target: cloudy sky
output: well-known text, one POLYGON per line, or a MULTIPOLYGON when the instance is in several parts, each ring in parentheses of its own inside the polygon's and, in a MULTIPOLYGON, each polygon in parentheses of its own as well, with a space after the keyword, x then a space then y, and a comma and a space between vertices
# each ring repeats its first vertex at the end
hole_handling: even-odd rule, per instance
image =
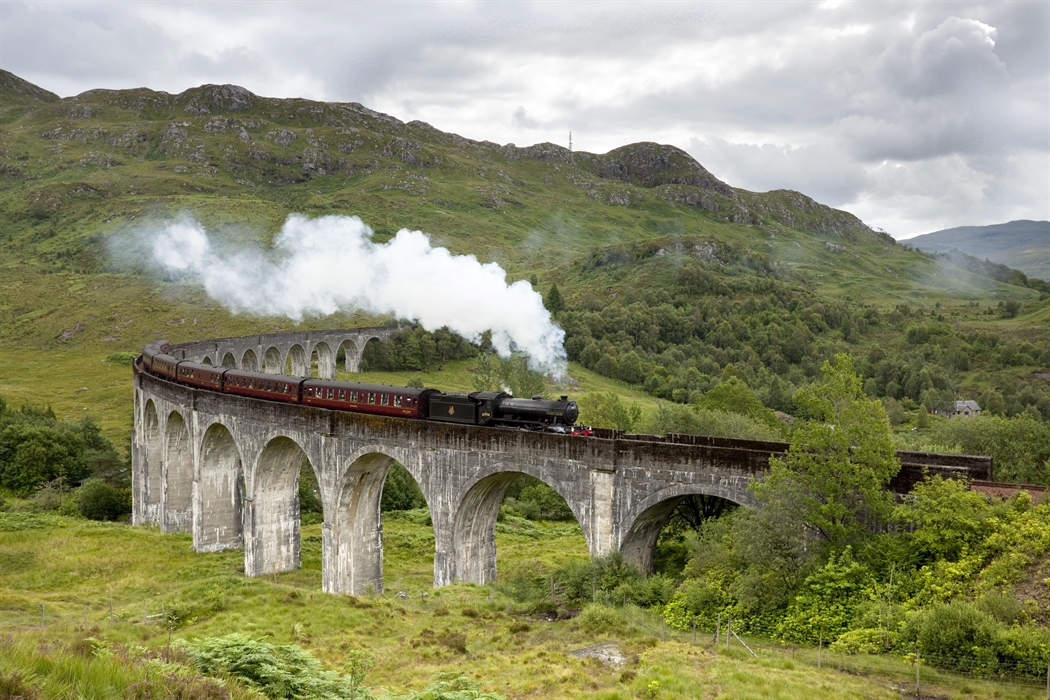
POLYGON ((419 119, 471 138, 526 145, 549 140, 566 145, 571 130, 574 148, 599 153, 633 141, 658 141, 683 147, 723 181, 751 190, 793 188, 854 214, 900 239, 951 226, 1050 218, 1050 2, 1029 2, 419 2, 16 2, 1 0, 0 5, 0 66, 65 97, 93 88, 149 87, 174 93, 204 83, 236 83, 260 95, 358 102, 405 120, 419 119))

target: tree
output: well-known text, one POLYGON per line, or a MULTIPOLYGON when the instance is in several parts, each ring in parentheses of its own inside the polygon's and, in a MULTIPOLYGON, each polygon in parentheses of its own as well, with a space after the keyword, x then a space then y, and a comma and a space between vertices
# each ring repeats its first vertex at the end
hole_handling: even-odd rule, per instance
POLYGON ((581 423, 598 427, 613 428, 630 432, 639 422, 641 418, 641 408, 636 404, 623 401, 619 396, 610 392, 602 392, 584 398, 579 401, 581 412, 581 423))
POLYGON ((381 498, 381 511, 386 512, 390 511, 411 510, 426 507, 426 501, 420 488, 409 472, 399 463, 395 462, 391 467, 384 483, 381 498))
POLYGON ((558 289, 556 284, 552 284, 551 288, 547 296, 545 305, 552 314, 562 311, 564 308, 564 301, 558 289))
POLYGON ((528 358, 523 355, 514 355, 508 358, 503 358, 493 353, 480 353, 477 358, 472 379, 473 388, 478 391, 505 391, 517 397, 528 398, 537 395, 544 395, 547 390, 546 378, 541 372, 531 369, 528 364, 528 358))
POLYGON ((1010 418, 981 415, 973 418, 958 418, 943 422, 933 430, 933 440, 945 445, 958 445, 965 454, 990 455, 993 459, 995 480, 1001 481, 1050 485, 1050 425, 1024 414, 1010 418))
POLYGON ((753 487, 759 501, 769 503, 790 492, 797 501, 797 511, 805 524, 837 552, 870 533, 871 526, 888 518, 893 508, 892 496, 886 488, 889 481, 900 469, 893 446, 888 419, 881 403, 864 395, 861 381, 854 371, 851 356, 837 353, 833 363, 825 362, 822 368, 823 381, 797 391, 794 401, 806 415, 807 420, 796 427, 795 440, 783 458, 770 458, 770 473, 753 487))
POLYGON ((729 376, 702 396, 697 402, 697 407, 712 410, 719 410, 744 415, 770 426, 775 426, 777 422, 774 412, 770 409, 765 407, 746 384, 736 376, 729 376))
POLYGON ((103 474, 120 468, 121 459, 111 442, 103 436, 96 425, 86 419, 77 423, 58 420, 51 408, 43 409, 26 406, 17 411, 5 410, 0 419, 0 485, 26 496, 45 483, 61 477, 69 483, 75 482, 93 473, 103 474))
POLYGON ((1004 416, 1007 414, 1005 401, 1001 393, 993 389, 990 389, 980 396, 979 404, 983 410, 990 415, 1000 416, 1004 416))
POLYGON ((644 370, 642 362, 640 358, 636 352, 632 350, 622 357, 618 367, 619 378, 630 384, 640 384, 644 379, 644 370))

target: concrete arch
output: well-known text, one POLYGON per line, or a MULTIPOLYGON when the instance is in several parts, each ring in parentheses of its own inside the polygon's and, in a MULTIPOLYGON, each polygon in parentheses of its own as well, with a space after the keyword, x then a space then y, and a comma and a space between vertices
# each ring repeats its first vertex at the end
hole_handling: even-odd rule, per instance
POLYGON ((246 371, 251 371, 255 372, 259 371, 259 362, 256 353, 251 349, 246 349, 242 355, 240 365, 240 369, 246 371))
POLYGON ((241 454, 229 429, 221 423, 216 422, 207 427, 200 445, 197 517, 199 521, 194 529, 194 547, 196 551, 219 551, 243 546, 244 475, 241 454))
POLYGON ((314 468, 301 444, 286 436, 276 436, 267 441, 258 456, 252 474, 250 497, 246 504, 245 527, 245 571, 248 576, 257 576, 298 569, 300 565, 300 510, 298 486, 299 474, 304 462, 314 468))
POLYGON ((641 500, 621 521, 621 536, 619 548, 627 562, 636 565, 642 572, 652 572, 656 544, 660 534, 677 505, 686 497, 692 495, 716 496, 744 506, 754 507, 756 502, 750 493, 716 484, 683 484, 663 489, 641 500))
POLYGON ((212 366, 214 364, 212 360, 209 356, 204 356, 201 361, 201 364, 212 366))
POLYGON ((312 353, 311 361, 313 361, 313 355, 316 355, 317 369, 317 378, 329 380, 336 378, 336 369, 335 354, 330 345, 323 341, 315 344, 312 353))
POLYGON ((494 582, 497 576, 496 561, 495 527, 500 506, 507 490, 513 481, 523 473, 536 478, 549 486, 564 499, 583 530, 590 549, 591 543, 586 527, 582 527, 586 521, 581 506, 571 495, 565 495, 555 482, 538 470, 516 467, 510 470, 494 469, 465 489, 465 494, 455 509, 452 537, 455 582, 475 583, 481 585, 494 582))
POLYGON ((347 338, 340 343, 339 350, 343 352, 344 356, 344 368, 346 372, 359 372, 360 368, 361 352, 353 339, 347 338))
POLYGON ((268 374, 283 374, 284 370, 284 363, 279 349, 273 346, 271 346, 265 350, 263 361, 263 371, 268 374))
POLYGON ((221 366, 225 368, 231 369, 235 369, 237 365, 235 356, 231 352, 227 352, 222 356, 221 366))
POLYGON ((142 518, 144 522, 160 523, 160 513, 163 485, 162 463, 164 442, 155 402, 151 399, 146 402, 144 412, 145 424, 144 428, 145 450, 145 461, 143 468, 142 481, 144 510, 142 518))
POLYGON ((190 434, 187 423, 181 414, 173 410, 166 420, 165 441, 163 517, 161 523, 163 532, 177 532, 190 531, 192 527, 193 485, 194 468, 190 434))
POLYGON ((287 354, 286 367, 286 373, 291 376, 300 377, 310 377, 310 363, 303 346, 297 343, 291 346, 287 354))

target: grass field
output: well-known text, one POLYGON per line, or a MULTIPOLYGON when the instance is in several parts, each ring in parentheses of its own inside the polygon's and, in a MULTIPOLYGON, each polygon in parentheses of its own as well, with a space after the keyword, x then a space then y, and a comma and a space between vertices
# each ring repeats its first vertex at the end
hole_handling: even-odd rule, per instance
MULTIPOLYGON (((736 643, 732 649, 712 648, 704 634, 695 646, 687 635, 670 635, 643 612, 612 611, 600 627, 588 623, 588 615, 547 622, 550 601, 514 601, 500 587, 455 586, 431 590, 433 534, 429 526, 389 520, 384 524, 386 594, 355 597, 320 593, 320 525, 303 527, 303 569, 273 578, 248 579, 241 576, 242 552, 194 554, 188 535, 162 535, 155 530, 22 513, 0 513, 0 664, 0 673, 34 672, 43 697, 123 698, 123 687, 142 671, 82 651, 87 636, 112 649, 138 645, 163 651, 171 639, 242 633, 274 642, 299 644, 338 671, 351 650, 364 649, 377 661, 367 680, 373 688, 402 692, 424 688, 439 672, 458 671, 511 698, 735 698, 900 698, 900 687, 913 673, 906 662, 880 657, 867 675, 815 668, 814 650, 771 652, 760 648, 757 660, 736 643), (610 641, 618 644, 630 661, 618 671, 567 652, 610 641), (143 624, 143 615, 158 613, 164 608, 169 623, 143 624), (408 599, 393 597, 404 590, 408 599)), ((503 581, 526 572, 534 576, 567 562, 587 558, 583 536, 573 524, 541 524, 529 535, 497 533, 498 564, 503 581)), ((1033 690, 927 672, 926 697, 975 698, 1038 697, 1033 690)), ((824 666, 833 663, 825 651, 824 666)))

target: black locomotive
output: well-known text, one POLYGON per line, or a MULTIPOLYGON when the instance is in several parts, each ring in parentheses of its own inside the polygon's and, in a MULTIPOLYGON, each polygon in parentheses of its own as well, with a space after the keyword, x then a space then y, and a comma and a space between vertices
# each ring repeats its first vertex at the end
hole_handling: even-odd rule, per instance
POLYGON ((142 369, 170 380, 204 389, 268 400, 308 405, 331 409, 473 425, 511 427, 569 434, 591 434, 591 430, 575 425, 579 415, 578 405, 566 396, 551 401, 535 395, 532 399, 519 399, 503 392, 480 391, 467 394, 446 393, 433 389, 312 379, 238 370, 180 360, 170 354, 170 345, 164 340, 148 344, 138 362, 142 369))

